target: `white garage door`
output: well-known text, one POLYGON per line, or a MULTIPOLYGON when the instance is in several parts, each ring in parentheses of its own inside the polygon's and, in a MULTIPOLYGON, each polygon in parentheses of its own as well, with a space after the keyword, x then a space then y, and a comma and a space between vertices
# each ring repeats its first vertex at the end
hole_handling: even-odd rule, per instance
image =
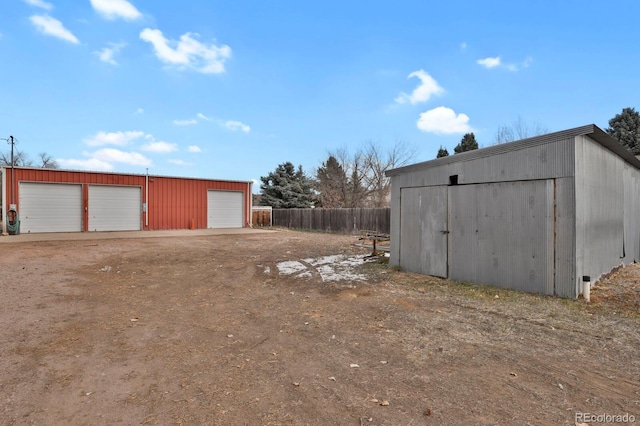
POLYGON ((244 211, 243 206, 243 192, 235 191, 216 191, 212 190, 208 192, 208 228, 241 228, 243 224, 244 211))
POLYGON ((88 231, 118 231, 141 230, 141 188, 129 186, 112 186, 90 185, 88 202, 89 206, 88 231))
POLYGON ((40 183, 21 183, 19 185, 19 213, 21 224, 20 233, 69 232, 82 232, 82 186, 74 184, 40 183))

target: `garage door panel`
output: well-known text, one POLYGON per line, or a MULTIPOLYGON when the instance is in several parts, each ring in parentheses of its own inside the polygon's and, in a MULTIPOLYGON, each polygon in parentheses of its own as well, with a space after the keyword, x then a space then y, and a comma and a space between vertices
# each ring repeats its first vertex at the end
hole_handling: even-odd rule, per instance
POLYGON ((41 183, 33 183, 19 182, 19 212, 21 224, 20 233, 72 232, 82 232, 82 186, 75 184, 41 183))
POLYGON ((208 193, 208 228, 240 228, 243 226, 244 209, 244 196, 243 192, 237 191, 224 191, 210 190, 208 193))
POLYGON ((89 185, 89 198, 88 202, 89 206, 89 231, 129 231, 141 229, 141 187, 135 187, 125 186, 89 185))

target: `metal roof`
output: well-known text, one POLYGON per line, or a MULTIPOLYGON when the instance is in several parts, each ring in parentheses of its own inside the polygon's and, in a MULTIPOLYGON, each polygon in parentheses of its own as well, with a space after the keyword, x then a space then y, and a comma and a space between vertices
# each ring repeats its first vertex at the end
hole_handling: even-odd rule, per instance
POLYGON ((583 126, 538 136, 461 153, 414 164, 390 170, 386 172, 386 176, 390 177, 405 173, 418 171, 438 166, 488 157, 512 151, 515 151, 533 146, 541 145, 560 140, 564 140, 578 136, 587 136, 617 155, 630 164, 639 169, 640 169, 640 160, 633 155, 623 146, 609 135, 594 124, 590 124, 583 126))

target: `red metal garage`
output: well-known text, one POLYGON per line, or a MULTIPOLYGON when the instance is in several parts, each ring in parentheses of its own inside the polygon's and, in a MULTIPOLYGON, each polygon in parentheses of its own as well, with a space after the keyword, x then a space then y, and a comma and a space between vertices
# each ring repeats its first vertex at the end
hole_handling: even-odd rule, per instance
MULTIPOLYGON (((216 228, 235 227, 247 227, 251 225, 251 182, 158 176, 17 167, 13 168, 1 168, 2 178, 2 217, 6 218, 7 211, 12 207, 17 211, 21 222, 20 232, 69 232, 216 228)), ((6 233, 6 220, 3 220, 3 233, 6 233)))

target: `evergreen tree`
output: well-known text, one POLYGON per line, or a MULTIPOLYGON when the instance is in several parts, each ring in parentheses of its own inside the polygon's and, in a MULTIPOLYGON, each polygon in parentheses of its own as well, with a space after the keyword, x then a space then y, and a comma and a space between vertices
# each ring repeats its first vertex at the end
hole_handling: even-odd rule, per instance
POLYGON ((359 174, 358 164, 356 163, 353 168, 351 178, 348 183, 347 204, 345 206, 351 208, 364 207, 367 196, 367 190, 363 183, 364 176, 360 173, 359 174))
POLYGON ((346 203, 348 186, 348 180, 345 171, 334 156, 330 155, 326 162, 323 162, 320 168, 318 168, 316 175, 316 188, 319 193, 318 198, 319 206, 326 208, 340 208, 345 207, 346 203))
POLYGON ((287 162, 279 165, 275 170, 264 177, 260 178, 262 182, 260 187, 261 191, 261 201, 263 205, 270 206, 274 208, 307 208, 312 207, 314 198, 313 183, 304 173, 300 165, 297 170, 291 162, 287 162))
POLYGON ((455 154, 464 152, 478 149, 478 144, 475 138, 475 134, 471 132, 464 135, 461 141, 454 149, 455 154))
POLYGON ((439 151, 438 149, 437 157, 435 158, 440 158, 444 157, 449 156, 449 153, 447 149, 440 146, 439 151))
POLYGON ((610 120, 609 121, 609 127, 605 131, 626 148, 634 155, 640 155, 640 114, 633 108, 623 108, 622 112, 610 120))

